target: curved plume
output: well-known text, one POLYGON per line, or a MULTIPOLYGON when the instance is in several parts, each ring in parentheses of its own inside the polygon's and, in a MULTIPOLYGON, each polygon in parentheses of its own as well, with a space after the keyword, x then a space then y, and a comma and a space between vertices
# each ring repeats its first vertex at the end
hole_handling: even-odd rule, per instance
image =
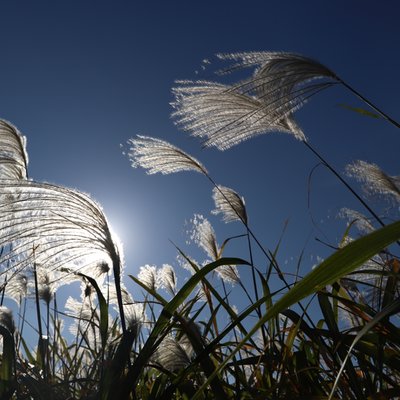
POLYGON ((121 267, 120 255, 111 234, 106 218, 98 205, 86 195, 73 190, 53 185, 31 181, 11 180, 0 180, 0 241, 3 251, 0 257, 0 264, 2 268, 0 275, 8 272, 8 281, 11 274, 15 274, 34 263, 42 265, 50 270, 63 269, 75 270, 81 269, 89 275, 102 263, 121 267))
POLYGON ((400 202, 400 176, 389 176, 375 164, 359 160, 346 166, 346 170, 349 175, 355 178, 362 183, 365 191, 371 194, 375 193, 390 196, 396 201, 400 202))
POLYGON ((183 129, 198 137, 205 138, 204 146, 214 146, 223 151, 252 137, 270 132, 277 131, 293 134, 297 139, 305 140, 305 135, 290 116, 280 114, 256 97, 244 93, 236 87, 207 81, 178 81, 179 86, 172 89, 175 99, 172 105, 175 110, 172 115, 176 120, 176 124, 183 129))
POLYGON ((250 67, 254 68, 254 72, 250 77, 231 85, 225 85, 213 82, 201 81, 178 81, 179 86, 173 89, 176 100, 172 104, 176 111, 172 114, 177 120, 177 125, 188 131, 193 135, 205 138, 205 146, 215 146, 222 151, 254 136, 273 131, 279 131, 293 134, 298 139, 305 141, 305 135, 293 119, 293 114, 313 95, 324 89, 341 82, 334 72, 316 61, 293 53, 271 52, 246 52, 242 53, 222 54, 217 55, 221 60, 234 62, 220 73, 229 73, 239 69, 250 67))
POLYGON ((340 80, 333 71, 315 60, 298 54, 286 52, 242 52, 244 53, 221 54, 216 55, 223 60, 230 60, 236 62, 222 72, 227 73, 239 68, 251 67, 255 68, 253 75, 241 82, 235 85, 235 90, 239 89, 243 92, 254 95, 265 103, 272 110, 278 114, 284 116, 291 113, 302 105, 305 100, 323 89, 340 82, 340 80))
POLYGON ((196 171, 207 175, 207 170, 200 162, 175 146, 163 140, 145 136, 137 135, 136 139, 130 139, 128 142, 131 146, 128 156, 131 162, 133 167, 139 166, 147 170, 148 175, 157 173, 168 174, 183 171, 196 171))
POLYGON ((0 119, 0 179, 27 179, 27 174, 28 156, 26 150, 26 139, 18 130, 18 129, 8 122, 0 119))
POLYGON ((220 73, 230 73, 238 69, 249 68, 255 68, 254 76, 267 76, 274 72, 276 73, 276 78, 281 78, 285 76, 291 76, 295 71, 297 78, 295 78, 298 82, 319 77, 328 77, 334 79, 338 79, 335 73, 324 65, 313 59, 296 53, 286 52, 260 51, 259 52, 218 53, 217 57, 222 60, 234 61, 235 63, 228 67, 220 71, 220 73))
POLYGON ((51 271, 58 271, 46 284, 51 291, 56 288, 55 280, 60 280, 64 285, 68 280, 65 275, 78 270, 88 275, 98 276, 98 269, 107 270, 113 268, 122 328, 125 333, 126 328, 124 317, 120 283, 122 263, 121 256, 113 238, 106 219, 99 206, 87 196, 76 191, 58 186, 26 180, 28 158, 25 148, 26 140, 14 126, 4 120, 0 120, 0 245, 2 250, 0 254, 0 276, 5 275, 5 284, 22 272, 27 266, 40 265, 46 269, 49 276, 51 271))
POLYGON ((234 190, 224 186, 219 185, 213 189, 213 198, 216 208, 211 212, 214 214, 222 214, 223 220, 226 222, 241 221, 247 225, 247 215, 246 211, 245 202, 243 198, 236 192, 234 190))
POLYGON ((194 242, 198 246, 204 250, 209 257, 213 260, 217 260, 220 256, 219 252, 220 252, 219 246, 218 246, 214 229, 211 224, 203 215, 199 214, 195 214, 191 220, 192 228, 188 233, 190 234, 190 240, 194 242))

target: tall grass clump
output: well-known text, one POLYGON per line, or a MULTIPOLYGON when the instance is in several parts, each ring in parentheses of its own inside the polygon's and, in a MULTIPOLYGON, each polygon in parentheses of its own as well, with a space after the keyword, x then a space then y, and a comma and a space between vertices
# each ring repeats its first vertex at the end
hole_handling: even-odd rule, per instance
POLYGON ((221 217, 222 222, 239 224, 243 231, 220 240, 206 215, 194 214, 188 229, 188 240, 199 248, 202 259, 197 261, 186 249, 176 246, 177 265, 142 265, 138 274, 124 277, 138 287, 133 297, 127 290, 123 278, 124 265, 122 252, 99 205, 87 195, 77 191, 28 179, 26 141, 20 132, 10 123, 0 119, 0 218, 2 297, 0 308, 1 363, 0 368, 0 398, 9 399, 326 399, 392 399, 400 396, 399 282, 400 260, 398 256, 400 184, 399 177, 389 175, 374 164, 355 159, 342 173, 329 163, 310 142, 295 120, 295 112, 313 96, 334 85, 342 85, 395 127, 400 125, 325 66, 309 58, 289 53, 254 52, 217 55, 224 65, 216 72, 230 77, 241 69, 241 78, 228 84, 217 81, 178 81, 173 89, 173 117, 178 127, 201 139, 203 146, 226 150, 255 136, 278 131, 288 133, 304 144, 359 202, 361 210, 341 209, 340 216, 348 222, 333 253, 303 276, 286 270, 279 262, 282 245, 280 241, 272 248, 261 242, 252 227, 244 196, 233 189, 216 182, 211 173, 201 162, 168 141, 146 136, 130 138, 127 154, 133 166, 143 168, 150 174, 160 173, 197 172, 208 180, 215 207, 210 213, 221 217), (74 282, 80 285, 80 299, 69 297, 63 306, 56 300, 59 288, 74 282), (35 305, 36 345, 32 346, 26 338, 26 325, 33 322, 25 316, 29 302, 35 305), (380 194, 392 204, 390 219, 381 209, 374 210, 365 194, 380 194), (17 314, 4 305, 5 300, 15 303, 17 314))

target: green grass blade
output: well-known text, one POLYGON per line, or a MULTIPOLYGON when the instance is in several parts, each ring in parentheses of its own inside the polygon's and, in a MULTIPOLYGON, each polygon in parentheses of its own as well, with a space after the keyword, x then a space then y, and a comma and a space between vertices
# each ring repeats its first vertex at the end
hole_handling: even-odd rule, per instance
POLYGON ((107 340, 108 324, 108 308, 107 303, 95 279, 92 278, 86 275, 81 273, 77 273, 77 275, 81 276, 88 280, 93 287, 96 291, 98 299, 100 310, 100 332, 102 343, 102 348, 105 349, 107 340))
MULTIPOLYGON (((182 305, 185 300, 195 288, 197 285, 206 275, 220 266, 225 265, 249 265, 246 261, 236 258, 222 258, 205 266, 199 270, 190 278, 169 303, 165 305, 153 329, 126 377, 125 388, 121 394, 123 398, 128 398, 130 390, 135 387, 141 371, 144 369, 153 353, 155 349, 155 345, 159 337, 168 326, 171 318, 180 305, 182 305)), ((213 376, 210 381, 215 377, 213 376)))
POLYGON ((101 400, 109 399, 111 400, 119 397, 117 395, 120 385, 121 376, 124 372, 125 368, 130 357, 132 346, 135 339, 135 333, 127 330, 123 335, 117 347, 115 354, 111 360, 109 360, 109 364, 105 372, 104 376, 102 380, 102 387, 101 400))
POLYGON ((161 296, 157 291, 149 287, 138 279, 132 275, 128 275, 134 282, 140 286, 156 299, 163 305, 167 305, 168 301, 161 296))
MULTIPOLYGON (((225 368, 228 363, 235 355, 257 331, 266 322, 277 315, 282 311, 306 297, 337 281, 341 277, 346 275, 353 271, 380 251, 394 242, 400 239, 400 220, 378 230, 349 244, 345 247, 338 250, 308 274, 274 304, 271 308, 254 326, 234 350, 219 367, 215 374, 225 368)), ((201 387, 192 400, 198 399, 212 378, 212 375, 201 387)))
POLYGON ((344 370, 344 369, 354 347, 363 336, 383 319, 395 313, 399 312, 400 308, 400 299, 399 298, 380 312, 358 332, 351 345, 343 362, 340 370, 337 375, 328 400, 331 400, 338 384, 340 377, 344 370))

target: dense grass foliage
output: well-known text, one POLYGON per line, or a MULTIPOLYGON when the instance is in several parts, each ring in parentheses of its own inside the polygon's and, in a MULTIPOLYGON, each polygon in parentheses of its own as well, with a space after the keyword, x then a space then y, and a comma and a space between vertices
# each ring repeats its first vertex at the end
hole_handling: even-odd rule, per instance
POLYGON ((180 127, 203 139, 205 144, 224 150, 256 135, 278 130, 291 134, 308 148, 358 200, 362 212, 343 208, 342 215, 348 222, 341 239, 330 256, 301 276, 279 265, 277 254, 284 251, 280 243, 273 249, 265 248, 251 228, 244 200, 234 189, 216 184, 204 165, 182 150, 163 140, 142 136, 130 140, 129 158, 134 166, 145 168, 150 173, 198 172, 210 181, 215 207, 213 214, 221 215, 223 221, 242 224, 244 234, 228 237, 219 245, 214 229, 206 217, 195 214, 189 237, 207 255, 202 263, 180 249, 176 249, 179 262, 189 277, 178 286, 177 272, 170 264, 142 266, 138 275, 124 277, 123 258, 100 207, 87 196, 72 190, 27 179, 28 160, 23 136, 12 124, 0 120, 0 224, 2 293, 0 311, 1 359, 0 370, 0 399, 96 399, 100 400, 167 399, 391 399, 400 397, 399 273, 400 220, 385 224, 384 211, 374 209, 355 189, 360 182, 368 193, 381 195, 397 206, 400 202, 400 178, 385 174, 377 165, 355 160, 347 169, 347 177, 328 164, 307 139, 294 120, 294 112, 312 96, 334 85, 341 85, 362 99, 374 112, 358 109, 364 116, 377 115, 398 128, 397 123, 320 63, 295 54, 260 52, 219 55, 221 61, 231 63, 221 70, 227 74, 252 68, 251 75, 232 83, 181 81, 173 91, 175 98, 173 115, 180 127), (72 282, 81 282, 81 300, 70 297, 62 307, 57 301, 57 289, 72 282), (29 302, 35 305, 37 344, 33 349, 26 335, 26 312, 29 302), (140 301, 126 290, 123 279, 133 282, 142 296, 140 301), (226 247, 233 253, 239 240, 248 247, 234 258, 225 256, 226 247), (15 316, 4 304, 5 299, 12 299, 19 309, 15 316), (239 295, 245 305, 238 309, 235 304, 239 295))

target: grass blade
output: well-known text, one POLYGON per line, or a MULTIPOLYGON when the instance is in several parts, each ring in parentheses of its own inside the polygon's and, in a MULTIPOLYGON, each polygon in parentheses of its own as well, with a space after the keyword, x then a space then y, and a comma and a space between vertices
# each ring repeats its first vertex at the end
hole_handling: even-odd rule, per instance
MULTIPOLYGON (((380 251, 394 242, 400 239, 400 220, 378 230, 349 244, 345 247, 338 250, 313 270, 300 281, 281 298, 270 309, 254 326, 234 350, 217 369, 214 374, 220 372, 246 343, 257 331, 261 326, 287 308, 308 296, 335 282, 340 278, 348 274, 368 260, 380 251)), ((192 400, 197 400, 207 386, 210 379, 214 378, 212 375, 201 387, 192 400)))
MULTIPOLYGON (((164 306, 163 310, 147 340, 140 352, 135 362, 130 369, 123 384, 120 397, 122 399, 128 398, 131 390, 135 388, 141 370, 143 370, 147 364, 155 349, 155 346, 160 335, 167 329, 170 324, 170 319, 178 308, 185 300, 195 288, 196 286, 206 275, 220 266, 225 265, 249 265, 246 261, 236 258, 222 258, 205 266, 195 273, 185 284, 168 304, 164 306)), ((217 373, 213 373, 213 376, 209 378, 210 384, 217 373)))

